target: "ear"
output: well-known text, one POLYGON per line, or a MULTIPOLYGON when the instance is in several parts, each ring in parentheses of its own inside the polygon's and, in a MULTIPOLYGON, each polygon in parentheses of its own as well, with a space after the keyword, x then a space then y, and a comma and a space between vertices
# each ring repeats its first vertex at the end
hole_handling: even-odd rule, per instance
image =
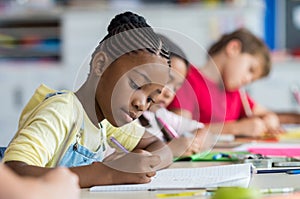
POLYGON ((230 41, 229 41, 226 46, 225 48, 226 54, 230 57, 235 56, 241 53, 242 48, 242 44, 239 40, 235 39, 234 39, 230 41))
POLYGON ((94 56, 93 60, 91 64, 92 64, 91 69, 92 67, 91 72, 97 76, 101 76, 103 72, 106 67, 108 62, 108 58, 105 52, 101 51, 97 53, 94 56))

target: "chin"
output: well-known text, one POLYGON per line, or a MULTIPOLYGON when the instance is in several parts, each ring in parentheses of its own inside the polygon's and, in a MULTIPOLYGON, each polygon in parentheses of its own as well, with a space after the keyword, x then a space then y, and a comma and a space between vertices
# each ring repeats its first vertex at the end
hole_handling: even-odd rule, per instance
POLYGON ((228 91, 235 91, 239 89, 240 87, 233 85, 225 85, 225 90, 228 91))
POLYGON ((120 121, 122 120, 115 118, 117 117, 112 117, 114 118, 106 118, 112 126, 117 127, 123 126, 125 123, 126 125, 125 121, 120 121))
POLYGON ((120 127, 129 123, 125 121, 117 120, 119 121, 113 121, 115 122, 111 124, 115 127, 120 127))

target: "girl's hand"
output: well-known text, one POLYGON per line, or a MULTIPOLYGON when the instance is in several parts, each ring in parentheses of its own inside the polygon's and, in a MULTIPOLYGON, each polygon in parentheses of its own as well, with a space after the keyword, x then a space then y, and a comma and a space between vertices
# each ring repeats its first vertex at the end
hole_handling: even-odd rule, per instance
POLYGON ((107 165, 106 163, 104 164, 101 162, 95 162, 90 166, 92 166, 92 170, 96 173, 95 174, 93 179, 90 179, 96 183, 93 185, 104 185, 125 184, 139 184, 148 183, 150 182, 152 177, 155 176, 156 172, 154 171, 150 172, 128 172, 117 169, 107 165))
POLYGON ((270 132, 278 132, 278 131, 280 128, 280 123, 279 119, 276 114, 270 113, 268 114, 267 114, 263 116, 262 117, 263 120, 269 131, 270 132))
POLYGON ((129 153, 120 152, 116 152, 104 159, 104 164, 118 170, 121 170, 125 172, 137 173, 142 172, 147 172, 151 171, 152 172, 154 167, 158 165, 161 161, 159 156, 157 155, 153 155, 149 152, 141 149, 136 149, 129 153))
POLYGON ((174 157, 187 156, 191 155, 192 154, 191 151, 193 151, 197 150, 195 145, 194 147, 192 144, 193 142, 193 138, 182 137, 175 139, 173 139, 168 143, 168 145, 172 152, 174 157))
POLYGON ((251 117, 249 118, 245 118, 238 121, 238 125, 237 127, 239 134, 237 135, 240 135, 252 137, 260 137, 264 136, 267 131, 268 133, 268 129, 263 120, 264 119, 262 119, 258 117, 251 117))
POLYGON ((211 147, 212 142, 210 136, 214 136, 209 132, 205 129, 199 129, 194 132, 192 137, 182 137, 175 139, 174 139, 168 143, 168 145, 171 149, 173 153, 173 156, 177 157, 184 156, 189 156, 193 154, 199 153, 204 151, 211 147))
MULTIPOLYGON (((158 165, 161 161, 159 156, 153 155, 149 152, 144 150, 139 149, 127 154, 122 153, 114 154, 114 158, 107 158, 104 163, 98 162, 92 163, 93 169, 96 172, 101 170, 101 175, 105 174, 105 180, 101 180, 106 182, 103 184, 126 184, 131 183, 135 184, 146 183, 150 182, 152 177, 156 174, 154 167, 158 165)), ((99 175, 98 178, 102 178, 99 175)))

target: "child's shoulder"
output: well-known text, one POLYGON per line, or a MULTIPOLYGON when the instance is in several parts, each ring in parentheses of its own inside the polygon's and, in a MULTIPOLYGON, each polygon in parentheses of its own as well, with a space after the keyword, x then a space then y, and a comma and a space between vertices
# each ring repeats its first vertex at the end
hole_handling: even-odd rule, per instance
POLYGON ((63 91, 58 91, 46 86, 46 85, 42 84, 37 88, 32 96, 29 101, 24 108, 21 114, 19 125, 23 123, 22 121, 27 119, 31 115, 47 107, 55 107, 55 108, 58 112, 63 111, 61 112, 65 111, 70 107, 71 109, 74 104, 80 104, 79 100, 76 97, 73 92, 65 90, 63 91))
POLYGON ((43 84, 41 84, 35 91, 34 93, 27 104, 24 109, 24 111, 29 111, 40 105, 44 102, 49 101, 53 102, 54 101, 62 102, 67 101, 68 101, 76 96, 71 92, 66 90, 59 91, 51 88, 43 84))

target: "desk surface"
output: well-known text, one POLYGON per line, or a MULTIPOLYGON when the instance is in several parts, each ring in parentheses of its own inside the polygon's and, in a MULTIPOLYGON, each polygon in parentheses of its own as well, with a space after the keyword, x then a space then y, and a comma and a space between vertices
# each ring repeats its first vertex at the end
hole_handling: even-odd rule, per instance
MULTIPOLYGON (((290 175, 283 173, 279 173, 275 174, 254 174, 252 180, 251 178, 250 187, 259 188, 275 188, 292 187, 300 189, 300 175, 290 175)), ((81 194, 81 199, 111 198, 116 199, 132 199, 134 194, 134 198, 152 199, 156 198, 157 199, 156 194, 161 192, 138 191, 132 192, 113 192, 111 193, 107 192, 103 193, 97 192, 89 192, 88 189, 82 189, 81 194)), ((213 166, 220 165, 220 163, 212 162, 176 162, 171 165, 171 168, 189 167, 190 168, 198 167, 213 166)), ((189 198, 202 198, 198 196, 196 197, 180 197, 180 199, 189 198)), ((227 163, 221 163, 224 164, 229 164, 227 163)), ((204 198, 206 197, 201 197, 204 198)))

